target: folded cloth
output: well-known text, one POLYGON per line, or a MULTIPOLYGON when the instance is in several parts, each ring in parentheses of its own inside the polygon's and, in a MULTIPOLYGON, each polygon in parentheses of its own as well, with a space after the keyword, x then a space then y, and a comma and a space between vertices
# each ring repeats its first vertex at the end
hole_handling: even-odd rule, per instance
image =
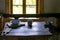
POLYGON ((5 29, 4 29, 1 35, 5 35, 8 34, 11 30, 11 28, 7 28, 5 29))
POLYGON ((19 24, 20 20, 15 19, 13 20, 9 21, 13 24, 19 24))

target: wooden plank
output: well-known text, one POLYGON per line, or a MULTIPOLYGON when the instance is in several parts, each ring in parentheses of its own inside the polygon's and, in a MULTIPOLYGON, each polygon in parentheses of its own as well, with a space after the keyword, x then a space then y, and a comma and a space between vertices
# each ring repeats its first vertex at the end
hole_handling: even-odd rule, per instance
POLYGON ((60 18, 60 13, 52 13, 54 14, 50 13, 48 13, 44 14, 46 13, 38 14, 7 14, 4 13, 0 14, 1 15, 4 17, 18 17, 16 18, 21 17, 55 17, 60 18))

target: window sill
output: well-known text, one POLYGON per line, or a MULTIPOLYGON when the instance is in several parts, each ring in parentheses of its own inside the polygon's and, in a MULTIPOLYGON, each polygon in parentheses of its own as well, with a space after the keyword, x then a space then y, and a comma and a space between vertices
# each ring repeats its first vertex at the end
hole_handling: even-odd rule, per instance
MULTIPOLYGON (((40 19, 35 17, 31 18, 32 17, 27 18, 22 17, 18 19, 40 19)), ((13 19, 15 18, 11 18, 9 19, 13 19)))

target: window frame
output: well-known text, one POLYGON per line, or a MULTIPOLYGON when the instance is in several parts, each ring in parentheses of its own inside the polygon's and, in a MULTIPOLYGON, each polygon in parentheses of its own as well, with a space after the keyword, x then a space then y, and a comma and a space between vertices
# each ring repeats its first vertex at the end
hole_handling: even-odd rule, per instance
MULTIPOLYGON (((36 14, 44 13, 44 0, 36 0, 36 14)), ((6 13, 12 14, 12 0, 5 0, 5 4, 7 5, 5 5, 6 13)), ((25 1, 27 0, 23 0, 23 14, 27 13, 26 12, 26 2, 25 1)))
MULTIPOLYGON (((36 11, 37 13, 35 14, 40 14, 44 13, 44 0, 37 0, 36 3, 37 1, 36 5, 37 3, 36 9, 37 7, 36 11)), ((5 10, 7 14, 12 14, 12 0, 5 0, 5 10)), ((36 21, 40 21, 38 22, 43 21, 44 21, 44 18, 40 17, 38 18, 40 19, 36 19, 36 21)), ((27 11, 24 11, 24 15, 25 13, 27 11)), ((22 21, 27 21, 23 19, 22 21)), ((25 6, 25 5, 24 4, 24 6, 25 6)), ((25 9, 26 9, 26 8, 25 7, 25 9)), ((9 19, 10 19, 10 18, 9 17, 9 19)), ((8 20, 7 19, 7 21, 8 21, 8 20)), ((34 21, 35 21, 35 20, 34 20, 34 21)))
MULTIPOLYGON (((23 14, 26 14, 26 0, 23 0, 23 14)), ((36 0, 36 13, 37 13, 37 0, 36 0)), ((13 7, 12 7, 12 9, 11 8, 12 12, 11 13, 13 13, 13 7)), ((12 1, 12 4, 13 4, 13 1, 12 1)), ((13 6, 13 5, 12 6, 13 6)))

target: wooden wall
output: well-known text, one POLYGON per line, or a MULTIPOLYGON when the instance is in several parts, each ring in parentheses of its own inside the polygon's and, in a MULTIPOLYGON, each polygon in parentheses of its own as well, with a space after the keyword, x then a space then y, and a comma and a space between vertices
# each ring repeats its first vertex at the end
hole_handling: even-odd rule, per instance
POLYGON ((2 18, 0 18, 0 35, 3 29, 3 25, 2 18))
POLYGON ((10 37, 6 36, 8 37, 2 37, 6 40, 48 40, 48 37, 50 36, 17 36, 19 37, 15 36, 8 36, 10 37))
POLYGON ((57 21, 57 23, 56 23, 59 28, 60 28, 60 18, 58 18, 57 21))

